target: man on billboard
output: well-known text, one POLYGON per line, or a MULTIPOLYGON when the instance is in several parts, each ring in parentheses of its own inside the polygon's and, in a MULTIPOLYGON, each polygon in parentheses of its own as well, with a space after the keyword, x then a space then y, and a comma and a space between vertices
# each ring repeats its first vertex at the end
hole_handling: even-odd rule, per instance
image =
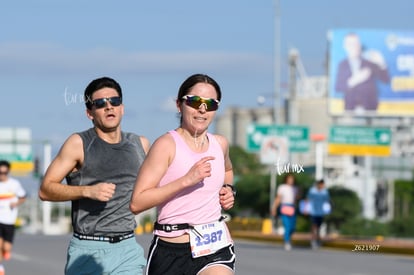
POLYGON ((350 33, 345 36, 343 44, 347 57, 339 63, 335 83, 335 87, 336 91, 343 93, 344 97, 345 111, 353 111, 358 114, 362 114, 366 111, 376 111, 379 103, 378 86, 378 82, 388 83, 390 78, 384 58, 380 52, 372 50, 364 52, 363 51, 360 39, 358 35, 354 33, 350 33))

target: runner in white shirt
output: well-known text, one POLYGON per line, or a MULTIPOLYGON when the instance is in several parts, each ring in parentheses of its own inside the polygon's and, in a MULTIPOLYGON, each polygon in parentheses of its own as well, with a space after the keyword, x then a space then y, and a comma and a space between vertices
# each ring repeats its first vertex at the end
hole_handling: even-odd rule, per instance
POLYGON ((18 206, 25 201, 26 193, 19 181, 13 178, 9 177, 10 167, 10 163, 4 160, 0 160, 0 275, 4 275, 5 271, 1 261, 10 259, 11 253, 15 230, 15 224, 18 213, 18 206))
POLYGON ((271 214, 275 217, 280 216, 283 224, 284 230, 284 246, 285 250, 291 250, 291 235, 295 232, 296 226, 296 204, 298 197, 298 193, 297 188, 295 185, 295 178, 293 174, 289 173, 285 175, 284 183, 279 186, 277 190, 277 194, 274 200, 271 210, 271 214))

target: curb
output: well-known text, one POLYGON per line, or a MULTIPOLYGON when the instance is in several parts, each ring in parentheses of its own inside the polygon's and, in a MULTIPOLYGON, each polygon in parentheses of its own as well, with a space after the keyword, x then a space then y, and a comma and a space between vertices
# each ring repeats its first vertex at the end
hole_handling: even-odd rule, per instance
MULTIPOLYGON (((400 240, 396 241, 384 239, 355 239, 339 237, 337 238, 323 238, 322 241, 323 244, 321 248, 329 248, 365 253, 384 253, 414 256, 414 242, 410 242, 404 243, 400 240)), ((283 244, 283 238, 281 235, 271 234, 265 234, 254 231, 246 231, 232 230, 231 234, 234 239, 244 239, 262 242, 278 243, 283 244)), ((297 246, 310 247, 310 236, 307 234, 293 234, 292 239, 292 244, 297 246)))

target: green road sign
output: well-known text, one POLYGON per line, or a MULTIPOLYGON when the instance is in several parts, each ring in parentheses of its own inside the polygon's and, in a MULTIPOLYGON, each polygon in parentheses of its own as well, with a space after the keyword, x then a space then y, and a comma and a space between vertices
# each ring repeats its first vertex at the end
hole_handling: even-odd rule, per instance
POLYGON ((293 125, 277 125, 273 124, 269 125, 259 124, 250 124, 247 129, 247 150, 254 152, 260 151, 261 145, 264 138, 270 136, 276 136, 287 137, 289 142, 289 152, 307 152, 310 146, 309 129, 307 126, 293 125))
POLYGON ((367 145, 390 145, 391 141, 391 130, 388 128, 371 127, 349 126, 332 126, 330 129, 329 139, 329 143, 342 144, 367 145))
POLYGON ((32 171, 34 166, 33 161, 32 149, 31 140, 31 132, 30 128, 17 128, 9 127, 7 128, 0 128, 0 159, 8 160, 11 164, 11 171, 13 174, 17 174, 21 175, 32 171))
POLYGON ((353 126, 331 126, 328 141, 328 154, 350 155, 367 156, 367 155, 376 156, 389 156, 391 153, 391 130, 388 128, 353 126))

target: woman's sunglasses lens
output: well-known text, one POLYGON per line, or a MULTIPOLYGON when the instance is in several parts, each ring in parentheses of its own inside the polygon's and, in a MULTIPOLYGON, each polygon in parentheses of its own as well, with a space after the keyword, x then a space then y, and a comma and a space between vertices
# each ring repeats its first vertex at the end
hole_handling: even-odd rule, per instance
POLYGON ((215 100, 211 99, 210 100, 208 105, 207 103, 208 109, 208 110, 213 111, 217 110, 218 108, 218 104, 215 100))
POLYGON ((198 109, 199 109, 202 104, 206 104, 207 110, 208 111, 214 111, 218 109, 218 104, 215 100, 211 99, 203 99, 198 96, 194 96, 190 97, 187 97, 186 102, 186 104, 193 108, 198 109))

